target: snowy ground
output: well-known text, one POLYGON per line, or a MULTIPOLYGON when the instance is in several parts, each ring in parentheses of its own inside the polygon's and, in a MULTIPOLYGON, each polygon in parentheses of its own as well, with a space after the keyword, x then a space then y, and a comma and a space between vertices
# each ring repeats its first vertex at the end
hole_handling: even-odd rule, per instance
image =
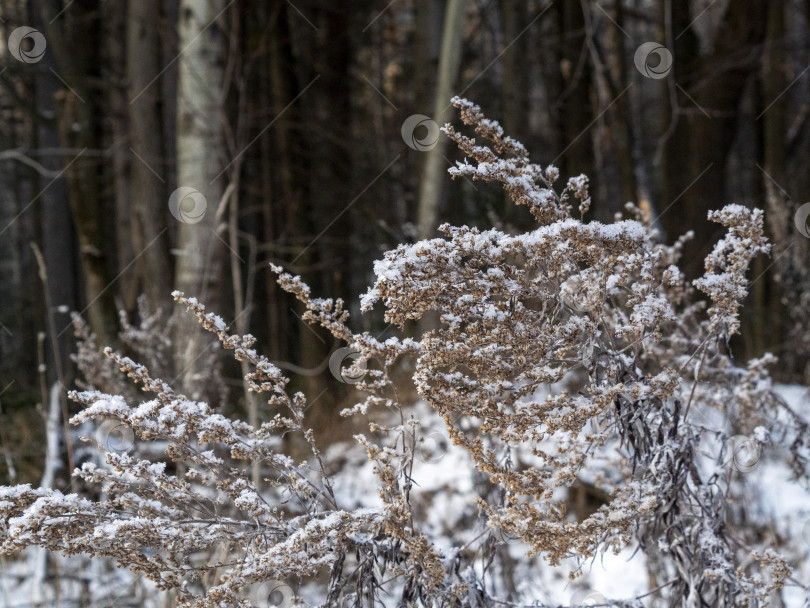
MULTIPOLYGON (((426 531, 444 551, 450 549, 451 541, 457 545, 469 541, 483 529, 471 502, 481 482, 470 466, 465 452, 449 444, 441 422, 422 404, 415 413, 426 422, 422 430, 425 438, 419 449, 413 476, 419 487, 412 493, 412 501, 425 517, 426 531)), ((153 587, 124 571, 81 558, 58 558, 59 597, 54 596, 56 576, 51 576, 49 588, 33 591, 28 580, 30 562, 4 558, 0 565, 0 608, 26 608, 36 606, 77 606, 156 607, 165 605, 153 599, 153 587), (87 574, 92 568, 95 576, 81 577, 101 582, 84 588, 77 579, 77 573, 87 574), (33 598, 41 593, 39 603, 33 598), (106 597, 108 601, 90 599, 106 597)), ((550 604, 571 605, 599 604, 602 598, 620 599, 644 594, 649 588, 643 555, 628 547, 618 555, 606 554, 589 563, 584 576, 571 583, 568 577, 574 562, 552 568, 537 560, 525 560, 526 547, 512 540, 509 551, 516 564, 515 579, 519 581, 518 590, 524 601, 539 600, 550 604)), ((806 584, 810 579, 810 493, 791 480, 787 467, 764 459, 745 478, 756 488, 763 516, 770 516, 775 532, 787 538, 797 539, 804 552, 794 563, 794 578, 806 584)), ((363 506, 380 506, 372 466, 363 451, 350 444, 336 444, 327 451, 327 462, 341 461, 343 465, 335 485, 338 501, 344 509, 363 506)), ((810 404, 805 387, 781 385, 778 390, 794 409, 810 417, 810 404)), ((800 608, 807 605, 804 592, 795 587, 784 589, 785 608, 800 608)), ((318 601, 313 589, 302 589, 303 600, 318 601)))

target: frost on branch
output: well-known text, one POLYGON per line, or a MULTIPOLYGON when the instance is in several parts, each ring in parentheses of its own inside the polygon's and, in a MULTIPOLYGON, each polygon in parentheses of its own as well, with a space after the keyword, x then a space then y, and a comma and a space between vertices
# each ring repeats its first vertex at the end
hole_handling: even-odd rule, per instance
MULTIPOLYGON (((528 555, 524 572, 531 573, 535 559, 571 566, 574 578, 599 554, 632 546, 644 553, 658 606, 765 606, 790 577, 789 561, 770 547, 765 523, 759 524, 745 501, 745 478, 732 466, 738 456, 730 436, 748 436, 756 449, 765 449, 775 433, 792 441, 788 461, 797 477, 807 477, 807 423, 774 394, 767 371, 772 355, 739 365, 724 347, 726 336, 739 331, 738 311, 748 285, 745 275, 754 256, 767 250, 760 211, 732 204, 709 216, 730 230, 706 261, 706 274, 691 285, 677 267, 688 234, 667 247, 635 206, 609 224, 581 220, 591 203, 586 176, 571 177, 558 192, 559 170, 530 163, 527 151, 470 102, 455 97, 462 119, 487 145, 446 126, 445 131, 469 159, 450 170, 451 176, 500 182, 516 204, 527 206, 539 225, 525 235, 442 225, 443 237, 397 247, 374 264, 376 280, 360 301, 364 312, 381 302, 387 322, 400 326, 436 311, 442 325, 417 337, 379 340, 369 333, 353 333, 342 300, 315 298, 306 283, 274 266, 280 286, 306 305, 305 321, 319 324, 360 352, 353 371, 369 366, 358 387, 362 397, 341 414, 364 419, 370 431, 354 438, 373 466, 379 506, 354 508, 343 503, 334 472, 305 421, 306 396, 288 393, 286 376, 255 349, 253 336, 231 335, 224 321, 193 298, 173 294, 236 359, 252 366, 244 381, 251 390, 265 394, 272 417, 256 428, 187 398, 140 363, 107 348, 108 360, 150 396, 144 402, 122 392, 106 366, 85 352, 79 360, 105 380, 71 396, 86 406, 73 423, 113 418, 130 428, 140 441, 164 443, 166 457, 158 461, 108 451, 104 466, 86 464, 74 474, 105 489, 107 500, 95 500, 22 486, 0 490, 3 551, 38 545, 64 552, 108 556, 179 594, 180 606, 251 606, 251 586, 276 579, 307 582, 325 606, 411 605, 426 606, 546 605, 535 598, 509 595, 517 587, 508 544, 518 544, 528 555), (413 477, 423 424, 401 400, 392 372, 403 358, 414 358, 413 382, 421 398, 444 423, 448 439, 464 453, 479 482, 472 492, 451 497, 474 513, 468 528, 437 532, 416 502, 420 480, 413 477), (588 513, 571 513, 569 496, 584 483, 595 489, 602 503, 588 513), (305 441, 313 460, 298 462, 278 449, 288 434, 305 441), (269 488, 256 488, 245 472, 258 463, 269 488), (710 424, 714 414, 725 414, 734 424, 710 424), (710 296, 709 310, 694 288, 710 296)), ((644 606, 643 598, 615 598, 609 606, 644 606)))
POLYGON ((752 211, 740 205, 728 205, 721 210, 709 212, 708 218, 729 228, 729 234, 718 242, 705 260, 706 274, 695 282, 696 286, 710 297, 713 304, 709 311, 713 325, 725 324, 729 335, 739 332, 738 310, 741 302, 747 295, 748 282, 744 275, 756 253, 768 253, 771 248, 764 235, 763 222, 763 212, 758 209, 752 211))
POLYGON ((723 531, 724 482, 716 477, 701 478, 694 465, 705 428, 688 425, 689 410, 722 407, 736 412, 742 420, 752 420, 754 407, 773 419, 780 405, 773 394, 749 387, 733 389, 742 371, 710 340, 738 330, 737 311, 747 292, 745 272, 756 253, 769 251, 762 232, 762 212, 733 204, 710 216, 729 227, 729 233, 707 260, 707 274, 695 284, 712 298, 708 321, 702 314, 703 306, 677 268, 684 239, 669 247, 661 245, 637 208, 629 207, 636 218, 605 225, 571 218, 571 201, 576 198, 586 210, 590 203, 585 176, 570 179, 561 194, 552 188, 559 171, 531 164, 523 147, 507 137, 469 101, 453 99, 464 120, 491 148, 446 126, 445 131, 476 164, 458 163, 450 175, 500 182, 517 204, 526 204, 541 226, 527 234, 512 236, 496 230, 441 226, 446 237, 398 247, 375 265, 376 282, 362 300, 364 311, 382 301, 386 320, 401 326, 434 310, 441 315, 442 327, 423 335, 414 378, 418 390, 447 423, 449 437, 468 452, 476 467, 504 491, 504 504, 480 503, 492 526, 516 535, 553 564, 570 555, 586 558, 607 547, 619 548, 634 539, 645 549, 677 606, 681 597, 698 597, 709 605, 753 605, 762 600, 759 572, 750 581, 732 565, 747 558, 730 544, 723 531), (556 490, 596 476, 612 500, 582 521, 571 521, 556 490), (548 390, 550 385, 576 376, 584 380, 580 391, 548 390), (660 541, 669 548, 674 537, 681 538, 678 551, 652 551, 660 541), (695 391, 694 382, 711 382, 713 393, 695 391))

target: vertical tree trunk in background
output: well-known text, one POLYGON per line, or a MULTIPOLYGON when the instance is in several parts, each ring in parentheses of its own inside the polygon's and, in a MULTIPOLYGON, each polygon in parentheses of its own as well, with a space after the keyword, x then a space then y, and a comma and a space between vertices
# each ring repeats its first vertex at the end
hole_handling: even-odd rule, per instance
MULTIPOLYGON (((780 219, 785 216, 784 209, 789 205, 784 192, 787 144, 786 98, 783 94, 789 84, 787 74, 789 69, 785 52, 785 5, 783 0, 771 0, 768 5, 766 38, 762 74, 763 109, 768 108, 762 116, 762 164, 768 175, 763 179, 767 209, 766 218, 780 219)), ((767 318, 778 318, 780 305, 779 298, 779 288, 768 275, 753 285, 752 296, 754 309, 753 319, 743 326, 743 335, 751 336, 751 346, 749 350, 759 356, 776 343, 782 343, 783 336, 775 336, 773 325, 761 322, 767 318)), ((762 273, 769 262, 761 256, 755 261, 754 272, 757 277, 762 273)), ((785 352, 785 362, 789 368, 794 368, 794 348, 787 348, 785 352)), ((780 248, 788 244, 776 242, 771 255, 772 260, 781 254, 780 248)), ((793 220, 791 212, 788 219, 793 220)), ((784 227, 779 232, 783 233, 784 227)))
MULTIPOLYGON (((274 162, 273 146, 282 141, 286 124, 280 122, 284 120, 283 116, 276 121, 275 126, 262 135, 258 143, 261 191, 259 196, 262 216, 262 230, 259 234, 260 241, 266 246, 273 247, 278 245, 277 241, 279 213, 276 208, 278 196, 273 168, 278 164, 274 162)), ((259 49, 264 53, 268 53, 269 63, 267 77, 260 80, 256 96, 256 102, 260 108, 274 110, 273 96, 275 83, 271 73, 282 59, 278 31, 281 26, 279 16, 285 4, 271 7, 263 2, 257 2, 255 6, 248 5, 253 14, 258 14, 262 24, 270 30, 267 36, 266 49, 259 49)), ((264 309, 268 351, 268 356, 271 361, 277 361, 281 356, 280 291, 276 281, 276 275, 266 267, 260 270, 259 275, 264 280, 265 302, 264 309)), ((270 248, 268 257, 275 259, 279 252, 270 248)))
MULTIPOLYGON (((176 267, 176 287, 188 296, 196 297, 212 310, 221 310, 219 289, 222 285, 220 240, 216 234, 216 212, 223 192, 222 179, 217 177, 227 163, 222 162, 223 91, 225 40, 221 23, 225 0, 181 0, 179 12, 179 48, 183 50, 179 57, 177 105, 177 184, 179 188, 191 188, 198 192, 189 194, 180 202, 180 210, 190 213, 185 221, 179 221, 178 256, 176 267), (205 205, 205 211, 200 220, 201 206, 205 205)), ((201 329, 195 318, 184 317, 178 328, 176 347, 180 360, 176 364, 181 372, 183 390, 195 395, 195 378, 205 371, 200 367, 205 358, 200 356, 201 329)))
MULTIPOLYGON (((434 109, 432 119, 441 127, 450 120, 452 109, 449 102, 458 72, 461 52, 461 33, 464 4, 463 0, 448 0, 445 13, 434 109)), ((428 152, 419 190, 418 225, 418 235, 420 239, 429 238, 436 229, 442 190, 445 180, 444 169, 446 161, 444 160, 447 138, 440 136, 434 148, 428 152)))
MULTIPOLYGON (((272 201, 272 208, 265 209, 266 221, 276 218, 275 227, 267 226, 266 239, 275 245, 285 245, 297 252, 309 231, 305 224, 306 214, 303 207, 306 196, 306 180, 300 175, 305 174, 306 162, 304 136, 301 131, 303 111, 299 104, 289 105, 299 91, 295 69, 297 63, 293 51, 293 33, 290 25, 288 4, 280 3, 275 7, 277 11, 269 36, 269 73, 271 101, 269 114, 275 121, 267 134, 272 136, 272 154, 267 165, 268 173, 274 176, 277 188, 272 201)), ((309 330, 295 321, 290 312, 291 300, 277 287, 275 274, 267 271, 267 291, 273 311, 270 318, 270 330, 273 334, 273 339, 278 345, 277 358, 288 360, 300 355, 296 343, 312 338, 309 330), (296 322, 295 331, 284 332, 284 326, 296 322)), ((286 251, 275 249, 276 257, 286 251)))
MULTIPOLYGON (((109 105, 108 116, 110 134, 113 144, 110 151, 113 180, 116 235, 115 233, 116 252, 119 268, 135 258, 132 239, 130 195, 131 197, 130 162, 135 160, 129 148, 129 119, 131 95, 127 87, 127 12, 122 10, 119 4, 104 3, 102 7, 102 17, 105 29, 104 36, 104 52, 108 60, 105 76, 110 85, 107 95, 109 105)), ((126 311, 134 311, 140 287, 134 272, 130 271, 119 277, 117 304, 126 311)))
POLYGON ((127 79, 129 86, 129 143, 133 156, 129 165, 131 172, 130 193, 132 242, 135 256, 138 291, 146 294, 152 308, 167 308, 171 282, 168 243, 168 236, 164 231, 168 217, 165 167, 165 150, 161 114, 161 101, 164 97, 161 87, 161 78, 155 79, 162 69, 160 35, 161 2, 157 0, 133 0, 128 3, 127 22, 127 79))
POLYGON ((589 126, 593 120, 594 112, 591 97, 592 76, 585 36, 585 24, 582 6, 577 2, 567 2, 554 5, 552 9, 556 13, 560 43, 554 46, 558 49, 557 78, 551 81, 550 99, 556 126, 557 137, 552 155, 563 179, 583 173, 590 174, 595 163, 592 136, 589 126))
MULTIPOLYGON (((310 225, 316 240, 308 251, 310 262, 320 270, 310 284, 314 292, 338 296, 347 295, 344 282, 347 277, 352 247, 352 219, 355 209, 347 206, 358 194, 352 187, 352 125, 353 121, 350 92, 352 51, 351 35, 351 13, 341 9, 336 5, 323 5, 317 22, 323 34, 316 37, 318 57, 314 58, 314 66, 321 79, 313 88, 328 94, 300 100, 301 106, 315 112, 318 127, 308 137, 313 137, 311 144, 321 150, 322 156, 310 164, 310 183, 314 185, 309 190, 310 225)), ((333 341, 328 334, 313 326, 300 322, 301 366, 309 368, 317 366, 328 356, 333 341)), ((337 417, 334 411, 336 391, 326 391, 319 400, 317 408, 311 408, 308 413, 315 429, 332 429, 337 417)), ((308 394, 319 396, 328 385, 334 385, 334 379, 322 374, 305 376, 304 380, 308 394)))
MULTIPOLYGON (((78 4, 71 11, 61 15, 63 6, 56 0, 46 0, 42 6, 50 53, 56 58, 58 78, 69 86, 56 94, 59 120, 58 132, 62 147, 96 152, 102 148, 103 136, 103 98, 93 82, 99 78, 100 56, 100 10, 97 0, 78 4)), ((84 287, 88 322, 102 344, 113 344, 117 333, 117 316, 112 287, 115 252, 114 235, 115 218, 109 213, 111 206, 107 204, 103 167, 99 158, 91 153, 66 159, 65 164, 71 163, 65 173, 71 209, 79 243, 80 259, 84 277, 84 287)))
MULTIPOLYGON (((410 79, 413 84, 407 92, 408 111, 399 106, 398 120, 400 124, 412 113, 429 114, 435 104, 439 60, 441 51, 443 22, 446 3, 442 0, 414 0, 413 5, 413 42, 409 49, 412 60, 413 77, 410 79)), ((397 217, 392 220, 397 222, 396 226, 400 227, 418 217, 419 193, 419 170, 425 171, 424 155, 410 150, 403 163, 396 163, 392 170, 392 174, 401 171, 405 172, 402 178, 414 190, 409 198, 408 205, 397 205, 397 217), (417 175, 417 181, 407 180, 406 175, 417 175)))
MULTIPOLYGON (((526 63, 528 36, 520 34, 529 22, 527 18, 526 3, 521 0, 508 0, 502 4, 502 15, 503 45, 511 45, 501 58, 503 65, 503 73, 501 87, 503 114, 501 122, 505 133, 522 141, 531 151, 531 147, 525 140, 524 134, 529 131, 528 118, 529 72, 526 63)), ((518 214, 516 207, 505 191, 502 195, 503 204, 499 214, 503 222, 512 223, 515 217, 526 217, 522 213, 518 214)))
POLYGON ((600 92, 600 107, 597 113, 605 112, 604 118, 606 125, 599 139, 602 157, 612 166, 610 173, 613 187, 605 188, 606 184, 602 183, 602 188, 606 195, 600 197, 596 218, 605 221, 611 221, 615 213, 622 211, 624 204, 629 201, 637 201, 648 214, 650 213, 649 202, 639 198, 636 183, 632 141, 629 91, 625 90, 628 80, 626 66, 625 27, 622 0, 615 0, 607 10, 614 23, 607 24, 605 33, 603 77, 604 90, 600 92), (607 95, 602 99, 602 93, 607 95))
MULTIPOLYGON (((413 105, 417 108, 423 108, 420 113, 426 113, 431 104, 435 103, 435 79, 441 47, 442 37, 442 23, 444 12, 444 3, 440 0, 414 0, 414 9, 413 76, 413 105)), ((407 116, 402 116, 402 121, 407 116)))
MULTIPOLYGON (((49 185, 51 178, 39 177, 36 191, 41 193, 40 201, 42 213, 37 215, 41 233, 41 249, 50 279, 44 289, 48 289, 50 300, 55 306, 66 305, 75 310, 77 303, 77 285, 71 280, 65 280, 73 275, 76 265, 75 249, 76 245, 72 223, 72 213, 65 181, 61 178, 49 185)), ((46 360, 51 372, 50 380, 55 381, 58 370, 71 370, 70 357, 73 346, 73 335, 69 329, 48 344, 57 344, 58 348, 48 348, 46 360)), ((55 101, 62 85, 48 74, 36 78, 37 112, 41 115, 56 114, 55 101)), ((59 134, 54 131, 51 125, 39 123, 35 134, 34 147, 60 148, 59 134)), ((37 319, 39 323, 48 322, 48 315, 52 315, 59 332, 70 323, 69 316, 56 310, 37 310, 40 315, 37 319)), ((51 171, 58 172, 71 160, 69 156, 51 156, 42 159, 42 164, 51 171)), ((25 249, 30 250, 26 243, 25 249)))
POLYGON ((661 221, 669 242, 687 230, 694 230, 696 237, 690 246, 694 253, 681 265, 687 277, 693 278, 702 274, 704 258, 723 229, 707 221, 707 210, 720 208, 726 201, 726 159, 736 133, 739 103, 749 77, 758 69, 762 43, 764 39, 767 2, 763 0, 736 0, 727 4, 710 46, 711 53, 700 55, 698 41, 690 24, 694 19, 688 3, 672 2, 673 71, 667 78, 674 78, 680 88, 676 93, 678 105, 681 109, 676 128, 666 147, 664 162, 665 179, 661 221))
MULTIPOLYGON (((54 485, 56 471, 66 465, 61 461, 60 442, 61 433, 60 422, 60 392, 61 388, 58 383, 53 383, 49 393, 48 412, 45 422, 46 450, 44 467, 39 487, 51 489, 54 485)), ((31 573, 29 583, 31 589, 28 599, 36 606, 45 601, 45 590, 47 570, 47 549, 40 547, 30 547, 28 559, 31 573)))
MULTIPOLYGON (((3 305, 0 310, 0 381, 5 386, 9 376, 22 381, 24 375, 20 372, 36 369, 37 353, 19 336, 34 336, 44 323, 44 299, 29 277, 34 276, 32 248, 27 245, 33 240, 41 242, 42 214, 35 207, 30 215, 23 214, 23 210, 42 188, 38 184, 40 179, 34 170, 19 163, 3 163, 0 167, 0 280, 4 290, 3 305)), ((5 145, 11 148, 28 144, 37 145, 37 138, 31 127, 31 118, 41 106, 21 108, 4 100, 0 122, 0 135, 5 145)), ((52 189, 60 188, 63 207, 68 209, 66 225, 70 225, 70 215, 63 182, 53 184, 52 189)), ((58 158, 52 163, 57 169, 62 168, 58 158)), ((37 96, 41 86, 33 85, 37 96)))

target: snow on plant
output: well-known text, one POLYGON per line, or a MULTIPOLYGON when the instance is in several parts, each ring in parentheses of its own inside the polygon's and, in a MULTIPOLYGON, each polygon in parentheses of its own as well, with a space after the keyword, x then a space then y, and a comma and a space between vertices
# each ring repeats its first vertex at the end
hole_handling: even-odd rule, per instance
MULTIPOLYGON (((158 440, 168 444, 165 461, 141 460, 130 454, 107 453, 105 467, 87 463, 73 474, 104 487, 106 501, 23 486, 0 489, 3 552, 36 545, 57 551, 107 556, 165 588, 177 588, 179 606, 254 606, 254 586, 275 580, 315 581, 324 605, 482 606, 534 599, 496 597, 503 588, 489 573, 497 533, 511 536, 551 564, 575 557, 581 565, 600 552, 636 544, 646 555, 655 586, 650 595, 665 606, 765 606, 790 577, 789 561, 777 553, 751 519, 753 507, 743 502, 744 476, 726 464, 731 433, 743 434, 762 449, 772 431, 792 442, 789 460, 797 476, 807 479, 805 422, 773 394, 766 368, 770 355, 741 367, 731 359, 727 338, 739 331, 738 310, 749 289, 745 274, 755 255, 768 252, 761 212, 732 204, 708 216, 730 230, 707 258, 705 275, 690 285, 677 266, 689 235, 666 247, 632 204, 627 209, 631 217, 608 224, 582 221, 591 204, 586 176, 573 177, 558 191, 559 170, 530 163, 527 151, 469 101, 453 98, 462 118, 490 147, 447 126, 443 129, 469 159, 450 170, 452 176, 500 182, 515 203, 528 206, 540 226, 525 235, 442 225, 443 237, 400 246, 375 263, 376 282, 360 301, 365 312, 381 301, 387 321, 401 328, 431 311, 440 313, 441 325, 414 339, 393 337, 381 342, 368 333, 353 333, 342 300, 314 298, 305 282, 275 267, 281 287, 306 305, 305 321, 319 324, 361 353, 349 371, 366 372, 356 387, 366 396, 341 414, 368 419, 369 434, 355 436, 374 465, 382 507, 346 510, 338 501, 329 468, 305 420, 306 396, 289 393, 282 372, 253 348, 254 338, 230 334, 225 323, 193 298, 173 293, 236 358, 253 366, 244 381, 280 413, 257 428, 214 412, 207 404, 189 400, 142 365, 108 348, 104 354, 153 398, 142 402, 92 389, 73 393, 72 398, 86 406, 71 422, 110 418, 122 421, 144 442, 158 440), (444 421, 449 436, 489 484, 480 488, 477 505, 491 530, 441 552, 412 504, 413 468, 421 427, 402 402, 391 373, 403 356, 416 359, 413 380, 419 394, 444 421), (608 498, 587 517, 572 517, 559 491, 586 479, 608 498), (279 450, 279 437, 293 433, 306 441, 312 460, 297 462, 279 450), (708 428, 699 413, 723 409, 738 428, 708 428), (258 462, 269 488, 255 488, 247 471, 258 462), (720 457, 706 460, 704 450, 713 440, 721 445, 720 457), (577 388, 556 390, 561 381, 580 381, 577 388), (709 296, 708 311, 695 288, 709 296)), ((603 605, 641 606, 642 598, 624 598, 603 605)))

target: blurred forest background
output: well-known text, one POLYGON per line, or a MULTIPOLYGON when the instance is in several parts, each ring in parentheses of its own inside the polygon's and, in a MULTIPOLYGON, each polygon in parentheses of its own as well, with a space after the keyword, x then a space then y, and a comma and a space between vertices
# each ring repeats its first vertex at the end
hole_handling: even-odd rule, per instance
MULTIPOLYGON (((591 179, 592 220, 611 221, 627 201, 638 201, 668 243, 691 229, 696 237, 685 246, 686 270, 695 278, 721 227, 707 223, 706 212, 732 201, 765 208, 774 251, 754 267, 742 338, 730 345, 741 359, 770 351, 780 357, 779 379, 806 382, 810 379, 810 285, 807 229, 794 225, 796 211, 810 197, 810 4, 804 0, 409 0, 336 2, 327 0, 0 0, 0 418, 3 484, 36 480, 42 450, 40 404, 52 384, 74 385, 72 310, 87 319, 99 345, 119 345, 122 320, 136 326, 155 311, 174 312, 170 293, 176 288, 198 298, 240 332, 252 332, 261 351, 293 375, 293 386, 321 399, 318 413, 328 427, 343 390, 326 368, 337 345, 320 330, 300 322, 301 306, 277 288, 270 261, 304 277, 316 296, 344 298, 358 314, 358 298, 372 281, 372 261, 397 244, 438 235, 437 226, 445 222, 522 231, 534 228, 529 212, 513 206, 497 186, 449 179, 445 170, 462 156, 430 127, 458 120, 448 104, 451 95, 467 96, 527 147, 536 163, 558 165, 563 179, 585 172, 591 179), (660 51, 638 68, 634 59, 639 46, 652 40, 670 51, 672 66, 660 51), (402 125, 414 114, 424 115, 413 129, 402 125), (187 199, 173 215, 169 200, 187 199)), ((205 382, 213 362, 196 336, 196 321, 179 319, 168 326, 163 374, 182 390, 257 419, 264 413, 243 394, 239 368, 224 368, 225 387, 205 382)), ((357 328, 387 330, 380 311, 354 320, 357 328)))

